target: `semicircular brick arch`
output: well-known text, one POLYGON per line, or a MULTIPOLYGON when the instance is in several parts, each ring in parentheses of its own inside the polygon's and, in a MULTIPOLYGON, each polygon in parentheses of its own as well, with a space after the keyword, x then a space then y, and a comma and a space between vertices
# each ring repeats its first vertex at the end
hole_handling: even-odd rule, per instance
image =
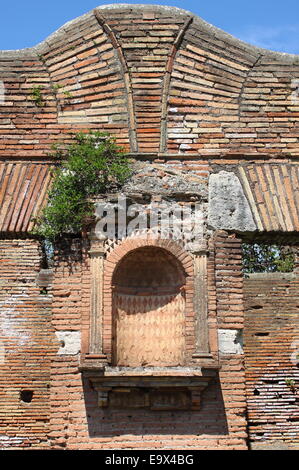
POLYGON ((190 254, 185 251, 179 244, 172 240, 147 238, 135 238, 133 239, 126 239, 115 248, 109 255, 106 260, 105 273, 105 279, 111 282, 114 271, 121 259, 131 251, 143 247, 150 246, 164 249, 174 255, 176 259, 180 262, 187 276, 193 276, 193 260, 190 254))

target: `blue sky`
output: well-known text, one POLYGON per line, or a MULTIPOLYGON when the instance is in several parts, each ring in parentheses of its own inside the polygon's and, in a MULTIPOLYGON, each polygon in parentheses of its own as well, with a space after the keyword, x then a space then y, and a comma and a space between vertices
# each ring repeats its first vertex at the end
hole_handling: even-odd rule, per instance
MULTIPOLYGON (((299 54, 299 0, 286 0, 282 1, 272 0, 189 0, 141 1, 127 1, 131 4, 161 4, 183 8, 196 14, 208 22, 241 39, 254 45, 278 51, 299 54)), ((16 49, 33 46, 40 42, 66 22, 75 18, 87 12, 97 6, 114 3, 125 3, 124 1, 104 2, 96 0, 12 0, 1 2, 0 27, 0 49, 16 49)))

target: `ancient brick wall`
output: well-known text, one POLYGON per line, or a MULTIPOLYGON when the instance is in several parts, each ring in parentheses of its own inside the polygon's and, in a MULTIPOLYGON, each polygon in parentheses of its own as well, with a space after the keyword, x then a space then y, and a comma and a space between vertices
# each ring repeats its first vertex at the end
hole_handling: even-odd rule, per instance
POLYGON ((79 353, 81 349, 81 329, 84 330, 84 317, 87 313, 84 304, 84 290, 89 289, 82 277, 84 271, 82 263, 81 240, 67 240, 65 243, 58 245, 55 257, 53 284, 53 303, 51 323, 56 335, 55 354, 52 358, 50 376, 51 383, 50 398, 50 430, 49 435, 50 445, 60 448, 65 448, 68 439, 79 432, 79 426, 75 424, 73 432, 71 430, 79 414, 81 423, 82 418, 77 402, 83 398, 81 384, 81 376, 78 369, 79 363, 79 353))
POLYGON ((0 298, 0 426, 0 448, 48 448, 50 381, 50 359, 52 351, 51 324, 51 290, 47 291, 39 286, 37 280, 41 262, 41 252, 38 242, 29 239, 19 240, 15 239, 5 240, 1 239, 0 244, 1 259, 0 268, 0 281, 1 285, 0 298))
POLYGON ((241 240, 233 235, 229 235, 224 232, 220 232, 216 237, 215 244, 215 282, 217 317, 218 341, 218 345, 221 367, 220 371, 221 383, 221 389, 224 397, 226 414, 231 434, 236 436, 246 444, 247 433, 246 426, 246 412, 245 385, 244 354, 243 356, 242 342, 244 315, 241 244, 241 240), (230 343, 230 348, 227 348, 227 335, 234 335, 233 345, 235 350, 230 343))
POLYGON ((298 403, 299 399, 298 384, 299 373, 298 368, 299 359, 298 354, 299 337, 298 320, 298 273, 253 274, 244 279, 245 313, 245 342, 246 388, 248 407, 248 425, 251 448, 286 449, 298 448, 298 426, 299 416, 298 403))

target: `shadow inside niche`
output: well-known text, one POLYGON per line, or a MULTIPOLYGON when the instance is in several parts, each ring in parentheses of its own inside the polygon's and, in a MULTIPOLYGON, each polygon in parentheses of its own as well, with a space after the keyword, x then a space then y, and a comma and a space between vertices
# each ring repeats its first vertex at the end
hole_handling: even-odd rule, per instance
POLYGON ((212 435, 228 435, 228 427, 221 388, 218 376, 208 385, 207 389, 202 392, 201 399, 201 406, 199 411, 190 410, 186 411, 179 410, 169 411, 154 411, 143 408, 138 409, 130 408, 124 409, 108 407, 109 408, 100 408, 97 404, 97 392, 92 387, 88 379, 83 379, 83 384, 84 396, 89 436, 92 437, 109 437, 125 435, 129 434, 134 435, 192 435, 196 436, 201 434, 212 435))

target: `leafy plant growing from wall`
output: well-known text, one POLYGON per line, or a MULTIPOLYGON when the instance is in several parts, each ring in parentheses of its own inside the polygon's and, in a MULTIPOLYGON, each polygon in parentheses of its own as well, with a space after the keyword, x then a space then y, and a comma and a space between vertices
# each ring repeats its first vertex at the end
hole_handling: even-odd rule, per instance
POLYGON ((113 138, 106 134, 98 132, 91 132, 87 134, 81 133, 76 134, 72 143, 68 145, 60 144, 54 147, 52 155, 60 164, 53 171, 53 182, 49 192, 47 205, 42 211, 39 217, 35 219, 36 224, 34 234, 52 241, 66 234, 77 234, 81 232, 87 220, 94 215, 94 204, 93 199, 102 194, 116 190, 124 183, 131 173, 129 161, 124 155, 116 144, 113 138))
POLYGON ((41 90, 42 90, 42 87, 40 85, 36 85, 38 86, 33 87, 31 91, 31 97, 34 102, 35 102, 36 106, 41 107, 44 105, 44 102, 41 90))
POLYGON ((286 384, 290 389, 293 393, 296 393, 297 389, 295 383, 296 382, 292 379, 285 379, 285 382, 286 384))
POLYGON ((53 84, 52 87, 52 89, 56 95, 57 98, 58 93, 61 93, 63 97, 61 104, 63 106, 67 104, 70 104, 70 100, 74 97, 73 96, 68 90, 64 90, 63 87, 63 85, 59 84, 53 84))

